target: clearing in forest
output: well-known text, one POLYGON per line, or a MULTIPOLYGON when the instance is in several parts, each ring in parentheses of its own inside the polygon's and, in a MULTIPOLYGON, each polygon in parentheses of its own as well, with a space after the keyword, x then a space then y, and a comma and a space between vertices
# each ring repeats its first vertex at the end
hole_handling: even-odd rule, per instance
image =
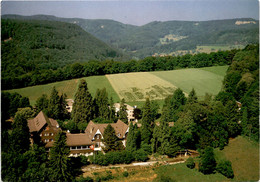
POLYGON ((138 73, 130 73, 118 74, 106 75, 110 83, 121 99, 123 98, 127 101, 140 101, 144 100, 148 97, 153 100, 158 99, 163 99, 167 96, 173 93, 177 88, 176 86, 171 83, 152 74, 147 72, 140 72, 138 73))

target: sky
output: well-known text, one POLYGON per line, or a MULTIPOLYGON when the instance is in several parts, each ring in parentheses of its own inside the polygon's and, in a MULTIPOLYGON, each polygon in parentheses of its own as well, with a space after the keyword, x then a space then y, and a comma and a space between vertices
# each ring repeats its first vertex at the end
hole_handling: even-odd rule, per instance
POLYGON ((145 1, 133 0, 129 1, 123 0, 111 1, 107 0, 77 1, 65 1, 1 1, 1 14, 35 15, 38 14, 53 15, 58 17, 73 18, 96 19, 112 19, 123 23, 135 25, 143 25, 153 21, 183 20, 192 21, 201 21, 222 19, 243 18, 250 18, 259 19, 259 0, 166 0, 162 1, 156 0, 143 0, 145 1))

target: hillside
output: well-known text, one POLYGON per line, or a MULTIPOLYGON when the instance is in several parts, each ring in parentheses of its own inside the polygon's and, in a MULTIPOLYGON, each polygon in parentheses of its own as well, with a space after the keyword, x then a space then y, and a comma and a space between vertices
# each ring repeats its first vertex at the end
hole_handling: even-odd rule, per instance
POLYGON ((2 19, 1 40, 2 50, 2 54, 1 58, 2 62, 2 78, 9 77, 13 79, 18 76, 25 75, 34 71, 46 69, 51 69, 55 70, 69 64, 77 62, 86 62, 90 60, 99 60, 99 61, 107 59, 119 59, 123 57, 123 55, 103 42, 99 40, 76 25, 62 22, 35 20, 18 20, 2 19))
MULTIPOLYGON (((202 52, 198 49, 198 46, 209 46, 216 45, 222 47, 227 47, 231 49, 238 45, 242 45, 244 46, 250 43, 257 43, 258 41, 259 27, 258 29, 259 22, 253 19, 245 19, 247 18, 239 19, 222 20, 206 21, 180 21, 152 22, 142 26, 134 26, 125 24, 111 20, 92 20, 73 18, 61 18, 43 15, 31 16, 6 15, 2 17, 5 17, 17 19, 43 19, 68 22, 78 25, 88 32, 114 47, 131 54, 133 57, 142 58, 153 55, 177 54, 183 54, 176 51, 189 51, 193 53, 202 52)), ((218 50, 210 50, 214 52, 218 50)))
MULTIPOLYGON (((119 102, 123 97, 128 103, 131 102, 140 103, 144 101, 145 97, 149 96, 151 98, 155 100, 163 100, 168 95, 172 94, 176 88, 181 88, 185 93, 189 93, 194 88, 200 98, 204 96, 205 93, 209 93, 215 95, 220 91, 223 79, 228 66, 214 66, 216 67, 211 67, 195 69, 187 69, 168 71, 131 73, 115 74, 111 74, 103 76, 97 76, 85 77, 88 84, 88 87, 93 97, 97 89, 101 89, 105 87, 110 98, 111 96, 115 102, 119 102)), ((78 85, 80 79, 74 79, 65 81, 42 85, 18 89, 8 90, 6 91, 11 93, 16 92, 29 98, 32 105, 35 104, 36 100, 43 94, 50 95, 53 86, 55 86, 58 91, 67 94, 68 98, 74 98, 78 85)))

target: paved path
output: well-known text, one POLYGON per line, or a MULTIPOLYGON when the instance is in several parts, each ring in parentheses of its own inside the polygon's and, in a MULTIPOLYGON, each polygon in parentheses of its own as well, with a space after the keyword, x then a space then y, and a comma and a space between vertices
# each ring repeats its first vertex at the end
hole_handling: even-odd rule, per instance
POLYGON ((184 163, 186 161, 183 159, 180 161, 173 162, 163 161, 158 161, 142 162, 136 162, 129 164, 125 164, 111 165, 107 166, 93 165, 89 165, 82 168, 82 170, 83 172, 90 171, 97 169, 102 169, 114 167, 116 168, 119 167, 132 167, 137 166, 135 167, 142 166, 150 166, 156 163, 159 163, 163 165, 171 165, 180 163, 184 163))

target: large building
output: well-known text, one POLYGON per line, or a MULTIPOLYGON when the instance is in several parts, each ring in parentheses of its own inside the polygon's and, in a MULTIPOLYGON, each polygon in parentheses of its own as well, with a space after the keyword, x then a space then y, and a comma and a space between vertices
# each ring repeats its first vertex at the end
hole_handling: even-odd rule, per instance
POLYGON ((29 130, 31 134, 31 141, 33 142, 36 140, 40 140, 44 143, 53 142, 56 135, 59 131, 61 131, 57 122, 57 121, 51 118, 49 118, 41 111, 35 118, 28 120, 28 124, 29 130))
MULTIPOLYGON (((97 124, 92 121, 90 121, 86 129, 85 128, 85 133, 71 134, 68 130, 66 134, 67 138, 67 145, 70 149, 70 156, 75 156, 84 155, 86 156, 93 155, 93 151, 102 151, 102 147, 105 147, 102 141, 105 128, 109 125, 107 124, 97 124)), ((50 149, 53 145, 56 134, 61 130, 56 120, 49 118, 41 111, 35 118, 28 120, 28 125, 32 138, 32 142, 36 140, 37 138, 47 145, 45 145, 46 151, 50 151, 50 149)), ((111 123, 111 126, 115 129, 116 135, 122 142, 125 147, 126 143, 126 139, 129 128, 126 124, 119 120, 118 119, 117 123, 111 123)))
MULTIPOLYGON (((137 119, 135 119, 134 114, 134 108, 135 110, 136 106, 133 107, 127 104, 125 104, 126 108, 126 109, 127 114, 128 122, 132 121, 136 121, 137 123, 137 119)), ((116 103, 114 104, 115 110, 115 111, 117 114, 120 110, 120 103, 116 103)))

